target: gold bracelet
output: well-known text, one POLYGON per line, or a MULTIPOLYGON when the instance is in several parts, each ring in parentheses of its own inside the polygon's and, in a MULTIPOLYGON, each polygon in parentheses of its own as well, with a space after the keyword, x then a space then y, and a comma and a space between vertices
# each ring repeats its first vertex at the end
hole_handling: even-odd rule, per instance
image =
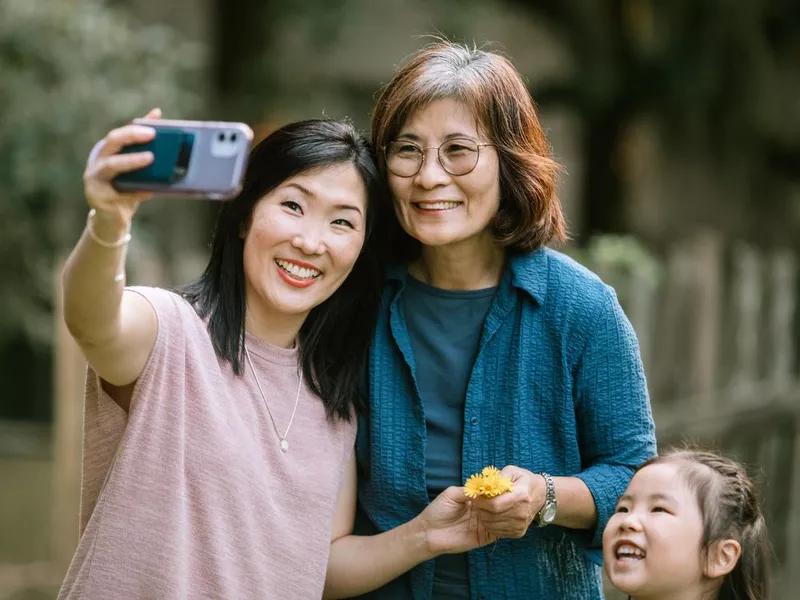
POLYGON ((114 242, 108 242, 103 240, 97 236, 92 227, 92 221, 97 211, 93 208, 89 212, 87 218, 87 230, 92 240, 102 247, 113 249, 118 248, 128 243, 131 239, 130 229, 118 240, 114 242))

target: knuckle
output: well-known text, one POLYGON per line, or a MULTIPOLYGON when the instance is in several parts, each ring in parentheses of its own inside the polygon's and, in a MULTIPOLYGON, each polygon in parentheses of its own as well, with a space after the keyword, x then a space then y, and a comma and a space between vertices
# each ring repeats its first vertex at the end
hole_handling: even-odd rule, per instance
POLYGON ((116 128, 108 132, 105 138, 106 142, 113 142, 118 141, 120 137, 124 136, 124 127, 116 128))

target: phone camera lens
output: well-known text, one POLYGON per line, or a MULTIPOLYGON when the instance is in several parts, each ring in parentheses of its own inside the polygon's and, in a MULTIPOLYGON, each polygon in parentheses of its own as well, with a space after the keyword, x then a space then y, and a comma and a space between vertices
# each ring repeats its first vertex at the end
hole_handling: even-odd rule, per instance
POLYGON ((232 133, 230 137, 231 141, 231 142, 235 142, 237 138, 237 137, 236 133, 232 133))
POLYGON ((218 140, 221 142, 225 140, 225 134, 223 133, 219 133, 218 136, 218 140))

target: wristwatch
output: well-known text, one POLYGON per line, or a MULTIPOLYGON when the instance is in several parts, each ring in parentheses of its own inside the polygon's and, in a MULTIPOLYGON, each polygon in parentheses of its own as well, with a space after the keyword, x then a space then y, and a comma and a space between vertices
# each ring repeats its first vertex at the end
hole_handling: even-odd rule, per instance
POLYGON ((539 474, 545 479, 546 485, 546 496, 544 504, 535 517, 534 521, 538 527, 544 527, 551 524, 555 519, 557 511, 557 505, 554 481, 552 477, 546 473, 539 474))

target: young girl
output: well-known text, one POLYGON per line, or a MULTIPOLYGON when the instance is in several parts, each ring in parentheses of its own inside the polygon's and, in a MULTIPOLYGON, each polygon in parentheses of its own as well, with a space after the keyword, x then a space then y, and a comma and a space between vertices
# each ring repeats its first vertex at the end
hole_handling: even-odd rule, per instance
POLYGON ((605 569, 611 583, 634 599, 663 600, 766 600, 769 596, 769 563, 770 549, 765 522, 759 507, 754 486, 741 465, 713 453, 697 451, 676 451, 647 462, 639 468, 618 503, 616 511, 604 531, 603 546, 605 569))

